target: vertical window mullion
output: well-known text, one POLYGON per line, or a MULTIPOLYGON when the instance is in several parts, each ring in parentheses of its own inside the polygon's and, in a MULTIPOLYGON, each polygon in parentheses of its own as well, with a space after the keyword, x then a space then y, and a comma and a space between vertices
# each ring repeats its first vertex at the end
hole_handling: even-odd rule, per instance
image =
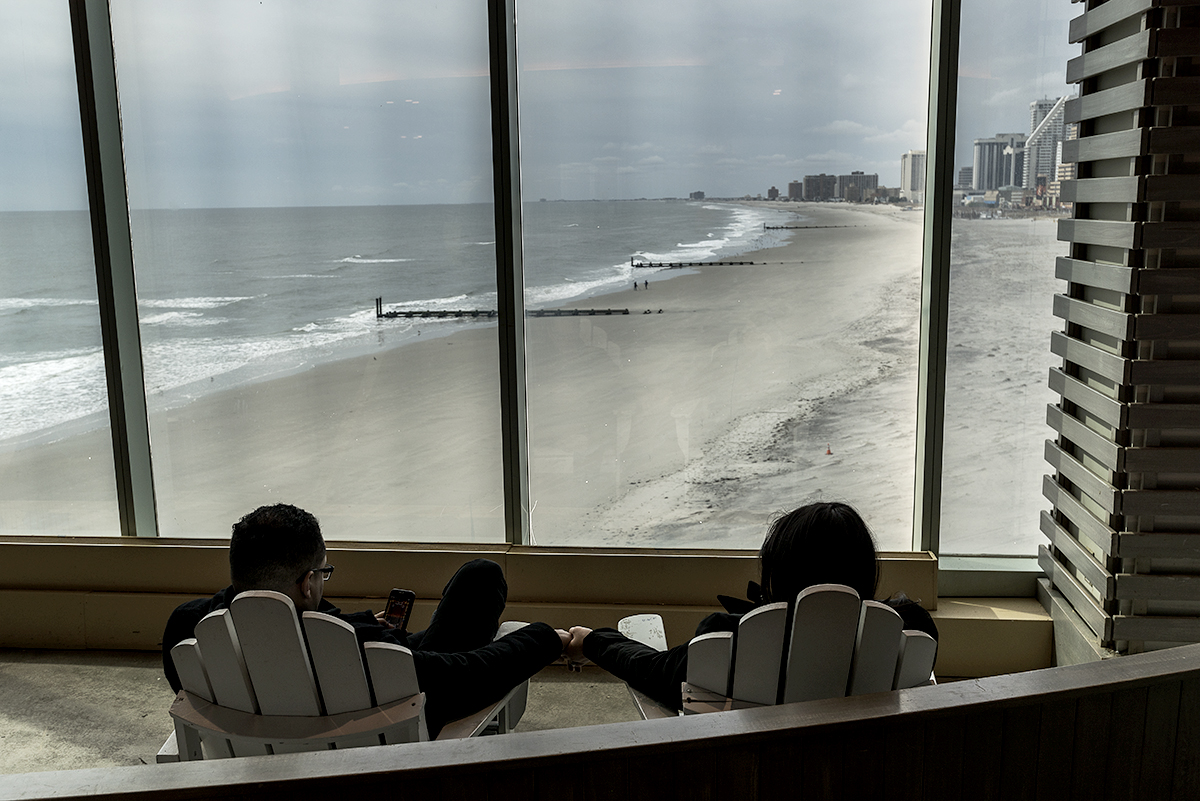
POLYGON ((107 0, 71 0, 70 4, 81 115, 81 126, 94 250, 121 530, 123 535, 149 537, 158 536, 133 265, 129 215, 110 18, 107 0))
POLYGON ((934 0, 931 33, 923 246, 921 326, 920 331, 913 545, 915 550, 938 551, 942 469, 943 424, 944 420, 948 308, 950 271, 951 226, 961 0, 934 0))
POLYGON ((515 0, 488 0, 492 115, 493 174, 496 245, 503 470, 504 512, 507 540, 513 544, 528 544, 530 540, 524 310, 516 44, 515 0))

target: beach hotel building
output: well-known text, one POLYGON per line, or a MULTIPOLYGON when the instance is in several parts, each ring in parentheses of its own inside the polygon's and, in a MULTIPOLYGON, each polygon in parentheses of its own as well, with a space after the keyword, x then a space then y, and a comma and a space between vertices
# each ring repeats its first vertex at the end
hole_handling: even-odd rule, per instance
POLYGON ((922 150, 913 150, 901 155, 901 170, 900 197, 914 203, 923 203, 925 194, 924 189, 926 166, 926 153, 922 150))
MULTIPOLYGON (((447 575, 468 557, 488 556, 506 568, 514 617, 601 626, 633 612, 660 611, 671 643, 685 642, 719 591, 736 595, 756 573, 754 549, 771 511, 814 497, 848 497, 868 513, 884 551, 880 592, 905 591, 933 610, 941 635, 937 675, 977 681, 834 701, 447 743, 3 777, 7 797, 276 798, 305 792, 423 797, 1042 797, 1187 798, 1200 788, 1200 667, 1191 644, 1200 641, 1200 392, 1195 105, 1196 17, 1193 6, 1133 0, 1042 7, 1084 51, 1065 66, 1080 95, 1063 104, 1064 121, 1081 127, 1061 155, 1079 171, 1061 190, 1073 217, 1053 222, 951 221, 960 53, 1011 53, 1014 42, 950 0, 932 2, 923 215, 819 207, 804 247, 747 271, 716 270, 656 284, 649 291, 687 299, 676 314, 641 316, 543 319, 525 316, 533 228, 523 230, 522 185, 614 187, 666 165, 650 139, 595 143, 595 159, 561 158, 539 175, 531 154, 576 115, 563 113, 562 60, 578 29, 615 43, 603 25, 578 25, 579 6, 529 7, 520 44, 539 59, 518 60, 515 0, 491 0, 468 34, 396 25, 469 51, 465 64, 435 63, 440 77, 480 79, 486 91, 461 95, 487 158, 462 180, 485 175, 492 230, 470 241, 495 248, 493 294, 499 322, 302 370, 279 355, 279 374, 189 402, 152 386, 155 367, 181 356, 139 303, 163 278, 142 268, 142 254, 199 247, 136 210, 178 211, 150 180, 157 160, 185 159, 185 143, 223 155, 233 132, 173 141, 198 120, 361 91, 357 125, 398 108, 416 120, 445 96, 371 96, 367 88, 420 75, 425 64, 377 65, 357 60, 382 23, 362 19, 361 47, 313 54, 295 41, 312 6, 269 28, 286 41, 274 49, 239 39, 243 24, 217 26, 231 40, 191 42, 193 27, 117 0, 72 0, 54 26, 5 27, 47 75, 21 67, 3 85, 37 84, 37 102, 78 96, 78 150, 61 164, 30 163, 46 180, 73 170, 91 225, 76 285, 93 287, 94 326, 65 333, 101 347, 105 422, 31 437, 0 452, 4 619, 0 644, 10 648, 153 650, 172 607, 227 583, 227 525, 258 502, 295 501, 320 515, 338 572, 335 602, 347 609, 370 608, 402 576, 427 616, 447 575), (156 80, 183 88, 199 78, 162 69, 162 53, 194 57, 222 82, 199 102, 155 104, 156 80), (885 313, 910 298, 912 391, 892 392, 905 330, 885 313), (813 262, 829 268, 802 284, 827 304, 821 315, 801 312, 783 282, 813 262), (1038 509, 1011 528, 994 525, 1030 480, 1038 509), (826 401, 849 416, 821 421, 806 411, 826 401), (68 82, 51 87, 52 65, 65 63, 68 82), (883 408, 902 412, 904 424, 880 423, 883 408), (538 39, 535 12, 556 17, 538 39), (724 298, 720 316, 693 313, 724 298), (1029 395, 1032 416, 1010 417, 1029 395), (1041 312, 1015 305, 1035 295, 1041 312)), ((257 199, 266 187, 241 175, 266 160, 286 184, 309 167, 291 141, 326 131, 365 148, 349 118, 298 121, 287 115, 237 118, 264 146, 190 176, 196 190, 218 183, 257 199)), ((147 307, 195 321, 204 303, 242 302, 208 292, 261 254, 242 253, 232 262, 216 257, 147 307)), ((976 143, 975 188, 1021 183, 1020 134, 976 143)), ((372 195, 349 179, 390 167, 382 158, 323 178, 356 198, 372 195)), ((59 267, 32 250, 18 275, 50 283, 59 267)), ((45 225, 47 248, 64 219, 5 213, 5 225, 45 225)), ((832 197, 834 175, 805 176, 805 200, 832 197)), ((424 149, 433 140, 415 123, 387 145, 424 149)), ((619 81, 633 68, 597 55, 584 66, 619 81)), ((621 9, 620 29, 654 22, 645 5, 621 9)), ((47 417, 79 388, 71 382, 36 405, 47 417)), ((3 148, 53 149, 47 136, 3 139, 3 148)), ((636 97, 637 82, 588 86, 592 103, 618 88, 636 97)), ((691 45, 665 67, 681 76, 698 50, 691 45)), ((730 164, 720 144, 689 153, 730 164)), ((783 24, 789 5, 772 18, 772 31, 801 35, 783 24)), ((45 123, 48 105, 15 111, 45 123)), ((414 172, 432 150, 408 153, 414 172)), ((445 225, 447 205, 425 227, 445 225)))

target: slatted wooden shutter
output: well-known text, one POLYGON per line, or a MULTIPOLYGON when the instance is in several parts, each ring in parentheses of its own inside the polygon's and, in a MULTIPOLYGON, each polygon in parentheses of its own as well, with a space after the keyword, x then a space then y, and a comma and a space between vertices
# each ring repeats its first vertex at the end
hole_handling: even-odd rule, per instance
POLYGON ((1070 242, 1070 255, 1057 260, 1056 275, 1067 282, 1065 293, 1054 298, 1054 313, 1064 321, 1064 330, 1052 334, 1051 349, 1064 360, 1048 380, 1060 400, 1048 409, 1048 420, 1057 435, 1044 452, 1053 470, 1042 485, 1053 510, 1042 515, 1041 529, 1050 542, 1040 550, 1045 601, 1054 611, 1060 663, 1093 659, 1110 650, 1131 652, 1200 639, 1200 118, 1200 8, 1180 0, 1087 0, 1084 13, 1070 24, 1071 41, 1083 43, 1083 54, 1068 63, 1067 77, 1081 92, 1065 106, 1065 122, 1077 125, 1077 137, 1064 143, 1062 160, 1076 164, 1077 179, 1064 182, 1061 199, 1072 202, 1072 219, 1060 221, 1059 238, 1070 242))

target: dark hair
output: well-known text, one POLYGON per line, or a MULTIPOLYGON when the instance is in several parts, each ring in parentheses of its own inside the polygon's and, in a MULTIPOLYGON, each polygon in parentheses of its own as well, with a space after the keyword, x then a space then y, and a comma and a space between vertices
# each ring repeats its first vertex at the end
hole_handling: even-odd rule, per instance
POLYGON ((873 538, 866 524, 852 507, 839 502, 818 502, 801 507, 780 517, 773 522, 760 551, 762 598, 764 602, 785 601, 792 604, 800 591, 815 584, 834 583, 850 586, 865 600, 874 599, 878 576, 878 563, 873 538))
POLYGON ((286 592, 298 577, 317 566, 325 551, 325 545, 317 519, 311 514, 288 503, 261 507, 246 515, 233 525, 229 553, 232 584, 237 592, 255 589, 267 589, 286 592))

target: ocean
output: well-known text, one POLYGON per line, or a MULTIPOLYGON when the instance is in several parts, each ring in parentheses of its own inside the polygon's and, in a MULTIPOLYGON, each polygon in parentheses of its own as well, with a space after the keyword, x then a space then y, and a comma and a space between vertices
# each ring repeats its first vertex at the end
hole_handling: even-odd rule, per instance
MULTIPOLYGON (((172 210, 134 211, 132 221, 146 388, 151 411, 173 408, 213 392, 411 341, 483 324, 454 320, 376 320, 373 299, 382 297, 386 309, 496 309, 492 206, 481 205, 172 210)), ((88 218, 85 212, 0 212, 0 448, 44 442, 107 424, 106 396, 88 218)), ((671 201, 529 202, 524 213, 526 304, 532 310, 629 287, 634 272, 629 260, 684 261, 719 260, 784 241, 788 232, 762 229, 797 219, 791 212, 726 204, 671 201)), ((661 281, 682 273, 673 270, 655 277, 661 281)))

